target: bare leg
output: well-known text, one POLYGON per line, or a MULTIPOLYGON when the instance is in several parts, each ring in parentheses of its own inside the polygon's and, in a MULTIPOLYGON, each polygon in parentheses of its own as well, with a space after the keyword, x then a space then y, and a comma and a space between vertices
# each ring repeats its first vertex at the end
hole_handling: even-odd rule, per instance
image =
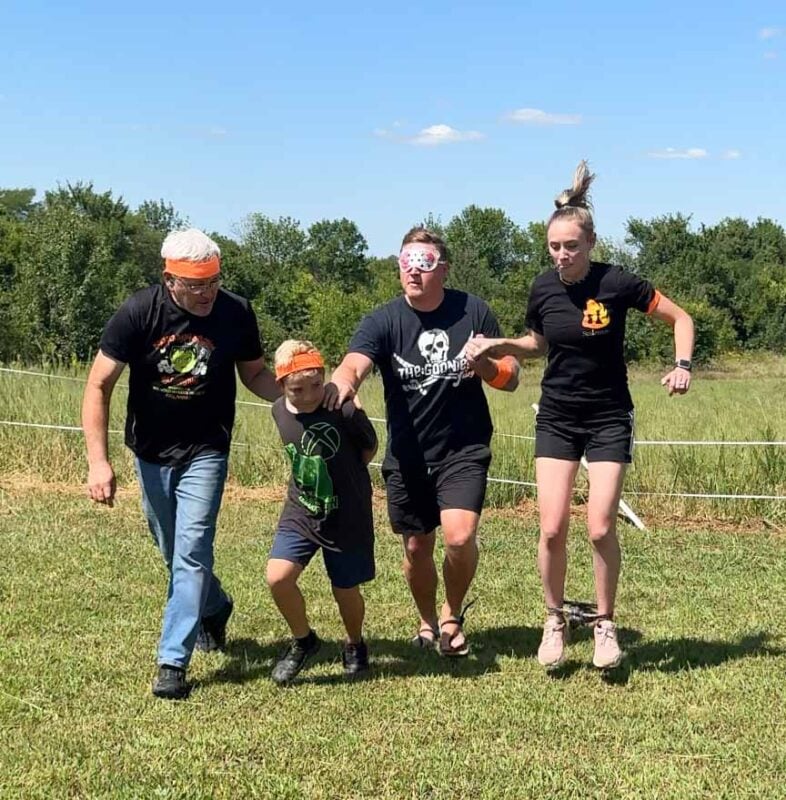
MULTIPOLYGON (((441 512, 441 520, 445 545, 445 557, 443 566, 446 600, 442 608, 441 619, 457 617, 461 612, 463 602, 476 572, 479 558, 477 543, 477 531, 480 515, 472 511, 461 509, 446 509, 441 512)), ((441 625, 448 639, 453 636, 451 646, 458 650, 465 642, 464 634, 455 622, 441 625)))
POLYGON ((307 636, 311 629, 307 619, 304 599, 296 582, 303 570, 302 565, 282 559, 270 559, 267 564, 267 581, 276 605, 289 626, 293 636, 298 639, 307 636))
POLYGON ((409 534, 403 536, 404 553, 403 564, 403 571, 420 616, 420 629, 427 627, 437 630, 436 599, 436 592, 438 579, 433 557, 435 541, 435 535, 432 531, 426 534, 409 534))
POLYGON ((598 610, 598 614, 613 616, 621 562, 621 554, 616 532, 616 525, 619 501, 627 464, 611 462, 590 462, 589 467, 590 485, 588 511, 588 533, 593 549, 593 563, 598 610))
POLYGON ((579 462, 541 457, 536 459, 536 474, 539 512, 540 518, 540 536, 538 546, 538 566, 544 591, 547 608, 560 608, 563 604, 567 565, 566 545, 570 514, 570 504, 573 486, 578 468, 579 462))
POLYGON ((362 640, 362 632, 365 610, 364 600, 358 586, 350 588, 340 588, 332 585, 333 595, 337 603, 347 634, 349 642, 357 644, 362 640))

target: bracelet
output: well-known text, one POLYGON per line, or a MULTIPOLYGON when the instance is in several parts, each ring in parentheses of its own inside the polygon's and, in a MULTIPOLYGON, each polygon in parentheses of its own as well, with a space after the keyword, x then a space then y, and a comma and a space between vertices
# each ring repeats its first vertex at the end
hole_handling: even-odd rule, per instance
POLYGON ((508 383, 510 379, 514 374, 514 367, 508 358, 498 360, 492 360, 497 370, 496 374, 492 379, 485 381, 492 387, 498 389, 503 389, 508 383))

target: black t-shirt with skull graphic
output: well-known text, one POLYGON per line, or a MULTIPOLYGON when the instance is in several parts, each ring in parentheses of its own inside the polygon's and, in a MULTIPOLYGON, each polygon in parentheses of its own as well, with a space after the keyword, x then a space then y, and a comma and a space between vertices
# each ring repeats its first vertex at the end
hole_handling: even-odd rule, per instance
POLYGON ((220 290, 210 314, 203 317, 192 315, 175 304, 166 288, 159 284, 138 291, 123 304, 108 322, 100 342, 100 350, 114 360, 128 364, 130 369, 125 438, 127 446, 141 459, 154 463, 173 466, 185 464, 202 452, 228 452, 234 420, 236 391, 235 364, 239 361, 252 361, 263 356, 255 314, 247 300, 225 290, 220 290))
POLYGON ((493 428, 481 380, 470 368, 464 353, 468 340, 479 333, 487 337, 501 336, 497 320, 486 302, 468 293, 447 289, 443 301, 437 309, 427 312, 417 311, 401 296, 377 309, 362 320, 349 345, 349 351, 364 354, 376 364, 382 376, 387 414, 387 448, 384 466, 405 468, 438 464, 470 451, 487 452, 493 428))
POLYGON ((362 459, 362 451, 373 449, 377 443, 376 433, 366 414, 349 401, 337 410, 318 409, 308 413, 293 413, 286 406, 284 398, 279 398, 273 405, 272 414, 278 428, 292 472, 285 503, 279 521, 279 530, 300 533, 325 548, 344 552, 366 550, 373 545, 372 489, 368 470, 362 459))
POLYGON ((648 314, 654 309, 659 295, 650 282, 619 267, 592 261, 587 278, 578 283, 569 285, 562 283, 556 271, 551 270, 538 276, 532 285, 526 317, 526 327, 545 337, 548 345, 547 365, 542 382, 541 406, 557 410, 562 407, 618 409, 628 411, 633 408, 627 381, 627 372, 623 354, 627 311, 632 308, 648 314))

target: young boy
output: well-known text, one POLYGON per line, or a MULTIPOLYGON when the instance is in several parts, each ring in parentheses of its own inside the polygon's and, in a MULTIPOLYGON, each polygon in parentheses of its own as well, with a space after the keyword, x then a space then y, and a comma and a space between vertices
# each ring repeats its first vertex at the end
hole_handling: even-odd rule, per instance
POLYGON ((281 686, 292 681, 319 649, 322 642, 308 623, 304 599, 297 584, 300 574, 320 548, 347 635, 343 653, 344 672, 350 678, 368 671, 368 652, 362 634, 365 605, 358 585, 374 578, 375 572, 371 485, 367 467, 377 449, 377 436, 366 414, 350 401, 336 410, 322 408, 324 393, 324 365, 321 355, 310 341, 286 340, 275 352, 275 372, 284 394, 273 404, 272 413, 292 467, 292 475, 267 566, 267 581, 275 601, 294 637, 272 672, 272 680, 281 686))

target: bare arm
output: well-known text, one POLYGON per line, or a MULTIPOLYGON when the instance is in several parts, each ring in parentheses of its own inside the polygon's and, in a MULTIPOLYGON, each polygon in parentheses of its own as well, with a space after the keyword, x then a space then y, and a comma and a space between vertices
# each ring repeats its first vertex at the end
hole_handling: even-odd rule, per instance
POLYGON ((335 388, 335 392, 326 393, 325 406, 332 409, 340 408, 346 400, 354 397, 363 381, 371 371, 373 367, 373 363, 371 359, 361 353, 348 353, 333 373, 330 382, 335 388))
MULTIPOLYGON (((675 359, 691 360, 694 346, 694 324, 689 314, 665 296, 661 295, 656 308, 651 312, 651 316, 670 325, 674 329, 675 351, 675 359)), ((661 384, 666 387, 669 394, 685 394, 691 386, 691 371, 676 367, 661 379, 661 384)))
POLYGON ((82 408, 82 423, 85 439, 89 469, 88 478, 88 493, 92 500, 112 506, 116 488, 116 482, 114 472, 108 457, 108 423, 110 402, 114 386, 126 365, 107 356, 99 350, 90 372, 84 394, 82 408))
POLYGON ((250 361, 237 361, 236 366, 239 377, 244 386, 257 396, 268 401, 274 401, 281 395, 282 391, 272 372, 266 367, 264 357, 250 361))
POLYGON ((471 363, 486 354, 489 358, 498 359, 508 355, 518 360, 525 358, 533 358, 545 355, 547 351, 547 344, 545 338, 540 334, 531 331, 518 339, 504 338, 486 338, 478 335, 470 341, 467 348, 467 355, 471 363))

